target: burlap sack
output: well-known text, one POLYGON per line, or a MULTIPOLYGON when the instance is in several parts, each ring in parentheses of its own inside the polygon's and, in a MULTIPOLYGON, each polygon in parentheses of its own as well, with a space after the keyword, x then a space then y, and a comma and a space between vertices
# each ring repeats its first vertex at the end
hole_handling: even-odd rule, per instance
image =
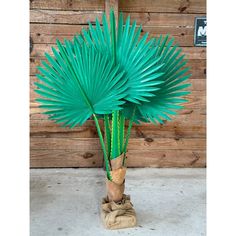
POLYGON ((128 228, 136 226, 136 214, 132 204, 130 200, 130 196, 124 194, 122 200, 118 203, 111 201, 110 202, 108 198, 104 198, 102 202, 101 211, 101 217, 103 224, 105 228, 113 230, 113 229, 117 229, 128 228))

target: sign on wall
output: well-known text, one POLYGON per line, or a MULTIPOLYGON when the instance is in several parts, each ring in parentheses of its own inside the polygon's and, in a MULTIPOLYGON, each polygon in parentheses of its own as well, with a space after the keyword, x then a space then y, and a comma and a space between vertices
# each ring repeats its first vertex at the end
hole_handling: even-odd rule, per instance
POLYGON ((195 18, 195 22, 194 39, 194 44, 195 46, 199 46, 206 47, 207 33, 207 22, 206 17, 197 17, 195 18))

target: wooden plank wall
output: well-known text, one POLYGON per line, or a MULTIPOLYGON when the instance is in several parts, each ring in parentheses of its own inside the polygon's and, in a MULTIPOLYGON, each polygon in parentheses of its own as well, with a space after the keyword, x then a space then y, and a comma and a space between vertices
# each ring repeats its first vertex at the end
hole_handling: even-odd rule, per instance
MULTIPOLYGON (((192 84, 192 93, 189 97, 189 103, 172 122, 167 122, 163 125, 155 126, 151 124, 134 125, 132 131, 128 154, 128 166, 133 167, 205 167, 206 163, 206 48, 193 46, 194 25, 194 17, 206 15, 206 0, 121 0, 118 7, 126 15, 130 14, 132 19, 136 19, 138 23, 143 25, 143 33, 150 32, 151 37, 169 33, 174 37, 179 45, 183 47, 183 51, 188 59, 192 74, 191 80, 192 84)), ((36 81, 35 75, 37 71, 36 67, 40 62, 45 52, 50 52, 50 48, 55 42, 56 38, 62 39, 66 38, 71 39, 73 35, 87 25, 88 20, 94 22, 96 17, 100 19, 105 7, 105 0, 95 0, 91 1, 79 0, 30 0, 30 33, 33 44, 33 49, 30 55, 30 85, 31 91, 30 95, 31 159, 31 167, 102 167, 102 154, 94 123, 90 120, 83 126, 71 130, 62 128, 47 119, 45 115, 40 114, 40 110, 34 100, 38 96, 33 92, 34 86, 32 82, 36 81)))

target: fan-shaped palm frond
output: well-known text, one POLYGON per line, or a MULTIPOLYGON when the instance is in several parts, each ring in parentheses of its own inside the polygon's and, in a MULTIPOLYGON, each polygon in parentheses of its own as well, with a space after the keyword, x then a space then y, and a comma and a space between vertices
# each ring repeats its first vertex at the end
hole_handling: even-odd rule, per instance
POLYGON ((63 45, 57 40, 58 51, 54 48, 52 48, 54 56, 46 55, 49 63, 43 62, 44 68, 39 66, 39 71, 43 74, 38 74, 37 76, 41 83, 36 83, 38 89, 35 91, 43 97, 36 100, 41 103, 41 107, 47 109, 46 114, 49 114, 51 119, 56 120, 56 122, 73 127, 78 124, 82 125, 92 114, 108 114, 115 110, 120 110, 123 103, 122 99, 126 96, 126 92, 127 88, 126 84, 126 80, 123 76, 123 72, 119 72, 121 67, 112 63, 106 55, 103 55, 99 52, 83 43, 79 44, 77 43, 73 44, 69 41, 65 40, 65 44, 63 45))
POLYGON ((159 86, 162 82, 159 78, 163 73, 159 71, 163 65, 160 61, 160 57, 156 56, 158 48, 154 47, 155 39, 148 41, 148 34, 146 34, 142 37, 140 37, 141 29, 141 25, 137 31, 135 20, 130 27, 130 17, 127 18, 124 28, 123 25, 124 21, 122 13, 120 14, 117 32, 114 30, 114 35, 110 32, 115 26, 114 12, 112 10, 111 13, 110 21, 111 28, 109 31, 108 23, 105 14, 103 14, 102 22, 104 27, 102 28, 98 20, 96 20, 96 25, 94 28, 90 22, 88 31, 82 29, 82 34, 75 37, 74 41, 78 41, 80 42, 84 40, 90 45, 94 46, 97 51, 109 55, 111 59, 115 58, 116 63, 119 64, 121 69, 125 71, 124 78, 127 79, 127 94, 125 98, 128 101, 139 104, 140 102, 149 101, 148 98, 154 96, 153 92, 159 89, 158 84, 159 86))
POLYGON ((155 96, 151 97, 148 102, 144 102, 136 107, 139 112, 141 116, 139 117, 141 120, 146 119, 146 122, 150 121, 154 123, 157 121, 162 124, 164 120, 169 120, 172 118, 168 115, 177 115, 176 111, 184 107, 180 105, 188 100, 181 98, 191 92, 184 90, 192 85, 184 82, 192 75, 188 73, 189 69, 186 65, 187 61, 184 59, 184 55, 180 56, 181 50, 177 45, 173 46, 174 39, 168 40, 168 34, 162 41, 162 35, 158 40, 154 47, 157 51, 157 57, 161 57, 160 62, 165 65, 160 69, 163 74, 160 78, 163 82, 163 83, 159 85, 159 90, 154 92, 155 96))

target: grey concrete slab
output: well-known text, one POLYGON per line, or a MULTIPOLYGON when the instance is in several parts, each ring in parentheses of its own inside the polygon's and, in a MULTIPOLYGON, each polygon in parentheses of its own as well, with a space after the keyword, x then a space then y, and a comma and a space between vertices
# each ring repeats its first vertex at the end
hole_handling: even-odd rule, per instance
POLYGON ((99 212, 101 199, 105 194, 104 170, 100 169, 31 169, 31 225, 30 227, 31 236, 107 236, 119 235, 130 236, 148 235, 163 236, 201 236, 206 235, 206 190, 205 169, 161 169, 153 168, 133 169, 129 168, 127 173, 126 184, 126 193, 131 195, 131 199, 137 214, 138 226, 134 228, 112 231, 104 229, 100 220, 99 212))

